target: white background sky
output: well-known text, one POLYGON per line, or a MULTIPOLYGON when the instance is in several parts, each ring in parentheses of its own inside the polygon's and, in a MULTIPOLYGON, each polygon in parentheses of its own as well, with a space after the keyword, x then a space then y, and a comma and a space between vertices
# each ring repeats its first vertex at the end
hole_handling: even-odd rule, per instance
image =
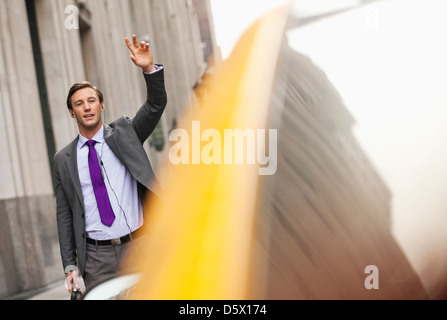
POLYGON ((284 3, 289 2, 285 0, 210 0, 212 8, 215 28, 218 45, 221 47, 223 59, 227 58, 236 42, 243 32, 245 30, 258 18, 269 11, 284 3))
MULTIPOLYGON (((447 47, 445 43, 447 0, 387 0, 297 29, 288 34, 291 46, 298 51, 307 55, 325 71, 342 96, 348 108, 358 123, 354 126, 354 133, 393 194, 392 202, 393 232, 419 273, 436 255, 438 270, 432 270, 434 275, 440 272, 446 274, 447 232, 447 47)), ((254 20, 271 9, 285 2, 281 0, 211 0, 218 43, 222 48, 223 59, 227 57, 239 36, 254 20)), ((327 4, 328 0, 301 1, 310 13, 313 4, 327 4)), ((352 1, 338 1, 347 5, 352 1)))

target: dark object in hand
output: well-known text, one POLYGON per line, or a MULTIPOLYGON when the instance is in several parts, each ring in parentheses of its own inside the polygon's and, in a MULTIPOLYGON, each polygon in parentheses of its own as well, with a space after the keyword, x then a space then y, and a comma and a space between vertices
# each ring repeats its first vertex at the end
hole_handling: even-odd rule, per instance
POLYGON ((81 291, 76 289, 77 288, 74 288, 71 294, 71 300, 83 300, 83 296, 81 291))

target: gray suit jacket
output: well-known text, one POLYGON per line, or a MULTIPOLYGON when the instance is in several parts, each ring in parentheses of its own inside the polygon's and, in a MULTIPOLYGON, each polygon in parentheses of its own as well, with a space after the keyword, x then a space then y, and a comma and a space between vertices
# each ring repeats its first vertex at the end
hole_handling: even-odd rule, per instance
MULTIPOLYGON (((139 110, 133 119, 123 117, 104 127, 104 137, 107 144, 136 180, 138 184, 139 194, 141 198, 151 191, 155 193, 154 189, 157 181, 143 145, 158 123, 166 105, 167 101, 164 83, 164 70, 162 69, 152 74, 144 74, 147 91, 147 100, 139 110)), ((79 265, 80 275, 84 274, 86 258, 86 233, 83 197, 79 177, 77 162, 77 138, 54 156, 55 168, 57 212, 57 222, 61 256, 64 270, 67 266, 79 265)))

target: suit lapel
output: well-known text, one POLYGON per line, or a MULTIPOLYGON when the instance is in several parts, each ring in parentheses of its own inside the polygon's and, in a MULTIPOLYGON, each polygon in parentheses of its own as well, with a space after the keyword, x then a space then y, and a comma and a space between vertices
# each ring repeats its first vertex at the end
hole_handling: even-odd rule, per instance
POLYGON ((118 146, 112 133, 114 129, 106 124, 104 124, 104 139, 110 148, 117 157, 126 167, 127 169, 127 166, 123 158, 122 152, 121 151, 118 146))
POLYGON ((104 126, 104 140, 105 140, 107 144, 116 156, 125 167, 136 180, 139 181, 137 172, 133 172, 132 168, 127 162, 124 158, 124 154, 121 150, 118 143, 116 141, 115 136, 111 133, 115 130, 114 129, 106 124, 104 126))
MULTIPOLYGON (((149 179, 145 179, 140 173, 133 163, 135 163, 129 157, 129 152, 122 152, 119 143, 116 142, 115 134, 112 134, 115 129, 104 123, 104 138, 107 144, 117 157, 130 173, 134 179, 144 186, 148 189, 152 189, 148 183, 149 179)), ((139 153, 133 153, 131 157, 139 157, 139 153)), ((149 161, 147 164, 149 168, 150 166, 149 161)))
POLYGON ((70 145, 69 149, 66 153, 66 158, 68 170, 75 189, 75 191, 82 205, 82 207, 84 207, 82 190, 81 187, 78 170, 77 161, 77 144, 78 138, 76 138, 70 145))

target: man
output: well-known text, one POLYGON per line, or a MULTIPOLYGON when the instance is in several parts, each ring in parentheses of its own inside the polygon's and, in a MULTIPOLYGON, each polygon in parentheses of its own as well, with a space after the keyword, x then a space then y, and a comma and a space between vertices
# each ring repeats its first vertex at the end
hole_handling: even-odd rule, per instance
POLYGON ((119 269, 121 261, 130 247, 138 236, 138 230, 143 222, 143 198, 149 194, 153 196, 156 179, 143 145, 156 126, 163 112, 167 102, 164 84, 164 73, 163 66, 154 64, 152 53, 148 44, 144 42, 139 43, 133 34, 133 46, 126 36, 125 41, 132 54, 130 57, 134 64, 142 69, 147 89, 147 100, 139 110, 133 119, 122 117, 109 125, 103 124, 101 113, 104 109, 104 100, 102 92, 88 82, 75 83, 70 90, 67 99, 68 114, 76 120, 79 131, 78 137, 55 155, 56 200, 57 204, 57 221, 61 255, 69 292, 73 291, 73 285, 79 290, 78 274, 82 275, 87 290, 114 275, 119 269))

